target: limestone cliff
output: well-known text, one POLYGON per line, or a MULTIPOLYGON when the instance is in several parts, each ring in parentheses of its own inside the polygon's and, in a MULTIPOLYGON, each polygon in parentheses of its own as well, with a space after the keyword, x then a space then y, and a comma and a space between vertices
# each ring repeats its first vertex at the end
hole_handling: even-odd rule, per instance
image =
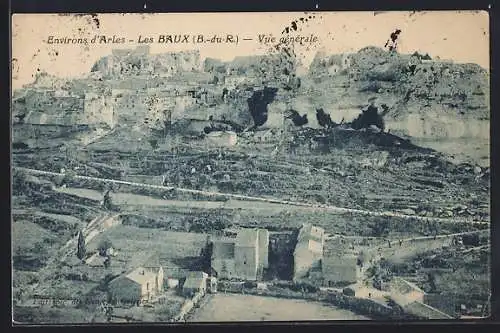
POLYGON ((379 104, 387 104, 390 110, 386 117, 388 128, 413 137, 424 138, 457 138, 470 137, 489 138, 489 75, 486 70, 475 64, 456 64, 450 61, 433 60, 419 55, 403 55, 373 47, 367 47, 354 54, 326 56, 319 54, 310 66, 309 79, 305 81, 301 95, 309 95, 309 98, 300 97, 305 103, 304 107, 322 107, 329 112, 334 120, 351 119, 359 112, 359 108, 372 96, 377 96, 379 104))
POLYGON ((288 50, 265 56, 236 57, 233 61, 223 62, 216 59, 206 59, 202 65, 198 51, 158 54, 150 54, 147 46, 131 50, 114 50, 109 56, 102 58, 95 63, 88 78, 69 80, 61 80, 46 74, 39 74, 34 84, 17 93, 13 106, 13 114, 31 115, 25 118, 29 122, 38 122, 34 114, 44 114, 42 121, 50 123, 52 118, 67 119, 64 123, 71 123, 76 115, 83 112, 82 122, 111 122, 141 123, 145 121, 155 125, 165 114, 173 120, 181 118, 226 120, 244 127, 259 125, 265 127, 283 127, 283 112, 291 108, 309 116, 309 127, 317 127, 316 108, 323 108, 335 122, 354 120, 370 96, 378 96, 378 104, 386 104, 390 112, 385 116, 386 128, 394 133, 422 139, 451 138, 477 138, 487 140, 489 136, 489 73, 475 64, 457 64, 416 54, 404 55, 374 47, 366 47, 355 53, 330 55, 318 53, 307 71, 303 74, 297 71, 297 58, 288 50), (257 116, 252 108, 266 89, 278 90, 258 108, 263 117, 257 116), (152 112, 146 102, 155 96, 162 96, 152 112), (96 101, 84 103, 85 98, 93 94, 108 97, 96 101), (93 116, 102 114, 104 109, 115 114, 103 120, 93 116))

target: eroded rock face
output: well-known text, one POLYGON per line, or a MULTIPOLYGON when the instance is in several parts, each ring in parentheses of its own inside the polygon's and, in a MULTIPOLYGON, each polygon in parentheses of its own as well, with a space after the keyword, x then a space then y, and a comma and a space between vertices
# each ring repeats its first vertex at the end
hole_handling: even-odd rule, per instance
POLYGON ((384 118, 387 129, 418 138, 458 138, 475 137, 486 140, 489 135, 489 84, 487 71, 475 64, 456 64, 449 61, 433 60, 427 56, 398 54, 373 47, 367 47, 354 54, 328 56, 319 54, 311 65, 309 73, 311 82, 307 85, 317 104, 331 114, 333 120, 338 120, 347 110, 359 108, 370 96, 378 96, 378 102, 386 104, 391 108, 384 118), (333 67, 341 69, 334 71, 333 67))
POLYGON ((322 126, 317 121, 316 110, 322 108, 334 123, 351 122, 359 116, 369 97, 376 96, 378 105, 386 104, 389 108, 383 119, 386 131, 419 139, 472 138, 489 140, 489 84, 487 71, 474 64, 459 64, 431 59, 427 56, 398 54, 374 47, 366 47, 353 54, 328 55, 319 53, 311 64, 309 70, 298 76, 296 59, 290 49, 278 49, 275 54, 264 56, 237 57, 233 61, 223 62, 216 59, 206 59, 202 67, 198 52, 187 52, 152 55, 145 49, 115 51, 110 55, 97 61, 89 78, 62 81, 45 74, 39 74, 33 86, 44 90, 39 97, 32 98, 33 92, 17 99, 13 106, 13 114, 25 115, 25 122, 52 123, 51 114, 61 115, 62 111, 57 111, 60 105, 66 110, 69 101, 74 100, 73 115, 85 123, 103 122, 102 118, 95 120, 92 114, 108 114, 102 110, 115 110, 115 122, 137 122, 134 118, 147 117, 151 124, 166 113, 172 121, 182 118, 223 120, 244 128, 257 127, 280 128, 284 126, 283 113, 290 108, 309 119, 307 127, 317 128, 322 126), (162 95, 162 101, 152 116, 143 101, 155 94, 162 95), (195 82, 193 97, 188 88, 179 87, 180 82, 195 82), (83 101, 84 97, 93 94, 99 97, 93 105, 83 101), (54 95, 51 101, 45 99, 53 93, 46 90, 72 95, 54 95), (29 113, 35 109, 40 110, 40 120, 29 113), (105 93, 106 86, 117 94, 105 93), (209 94, 198 96, 205 88, 209 94), (216 76, 218 80, 206 81, 216 76), (171 97, 165 91, 172 91, 171 97))
POLYGON ((97 72, 108 78, 112 78, 124 75, 132 75, 155 74, 162 76, 170 76, 182 71, 197 71, 201 70, 200 56, 199 51, 188 51, 157 54, 150 54, 148 47, 139 47, 132 50, 122 50, 118 49, 114 50, 111 55, 99 59, 92 67, 91 72, 97 72))
POLYGON ((447 139, 470 138, 475 138, 483 140, 488 140, 490 131, 489 127, 490 123, 489 120, 474 119, 472 116, 466 117, 458 115, 452 115, 440 112, 438 110, 429 110, 424 116, 416 113, 406 115, 402 120, 396 120, 392 119, 387 122, 387 128, 393 132, 409 136, 420 139, 447 139))
POLYGON ((254 121, 254 126, 262 126, 267 122, 268 118, 268 104, 272 102, 274 99, 278 90, 277 88, 270 88, 266 87, 262 90, 255 91, 251 97, 247 99, 249 111, 254 121))

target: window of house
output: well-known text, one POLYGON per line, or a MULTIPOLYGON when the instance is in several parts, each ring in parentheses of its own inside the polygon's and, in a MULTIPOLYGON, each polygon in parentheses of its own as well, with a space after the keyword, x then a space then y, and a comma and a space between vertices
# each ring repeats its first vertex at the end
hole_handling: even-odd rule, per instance
POLYGON ((147 283, 146 286, 147 291, 149 291, 149 283, 147 283))

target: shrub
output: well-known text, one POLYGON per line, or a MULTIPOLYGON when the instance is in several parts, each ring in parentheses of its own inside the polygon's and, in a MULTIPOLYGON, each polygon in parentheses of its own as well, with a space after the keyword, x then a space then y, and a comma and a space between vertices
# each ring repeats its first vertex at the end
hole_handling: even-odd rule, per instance
POLYGON ((157 319, 157 320, 162 321, 170 320, 170 319, 175 317, 180 309, 179 310, 180 306, 177 304, 165 303, 158 306, 155 306, 155 312, 157 319))
POLYGON ((381 237, 385 236, 389 233, 390 221, 386 218, 377 218, 375 222, 370 225, 371 230, 372 228, 371 236, 376 237, 381 237))
POLYGON ((82 281, 83 279, 83 275, 78 273, 66 273, 64 277, 69 280, 76 281, 82 281))
POLYGON ((158 140, 154 139, 150 139, 152 140, 149 140, 149 142, 151 146, 153 149, 157 149, 159 147, 158 140))
POLYGON ((26 143, 20 142, 13 142, 12 144, 12 148, 15 149, 29 149, 29 147, 26 143))
POLYGON ((298 283, 290 284, 288 288, 293 291, 299 292, 300 291, 304 291, 308 293, 314 293, 319 291, 319 288, 310 284, 304 282, 300 282, 298 283))
POLYGON ((469 246, 479 246, 480 242, 480 238, 478 234, 476 233, 472 234, 466 234, 462 236, 462 240, 464 245, 469 246))
POLYGON ((343 289, 343 294, 347 296, 355 296, 355 291, 351 288, 347 287, 343 289))
POLYGON ((251 281, 247 281, 243 284, 244 288, 246 288, 250 289, 257 288, 257 282, 251 281))
POLYGON ((369 81, 366 85, 362 86, 359 90, 361 92, 378 92, 382 87, 381 83, 377 81, 369 81))
POLYGON ((104 262, 103 264, 105 268, 109 268, 111 265, 111 258, 109 257, 107 257, 104 262))

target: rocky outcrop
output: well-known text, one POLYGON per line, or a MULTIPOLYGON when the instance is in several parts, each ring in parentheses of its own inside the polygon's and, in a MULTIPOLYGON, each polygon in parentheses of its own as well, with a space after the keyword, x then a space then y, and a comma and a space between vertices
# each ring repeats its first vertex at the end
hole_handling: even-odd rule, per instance
POLYGON ((172 53, 150 54, 148 48, 141 47, 131 50, 113 50, 112 54, 98 60, 92 67, 91 72, 98 72, 107 78, 117 78, 121 76, 134 76, 148 74, 162 76, 171 76, 177 73, 185 71, 197 71, 201 70, 200 56, 199 51, 185 51, 172 53))
POLYGON ((180 118, 226 120, 243 127, 258 126, 278 128, 284 126, 283 113, 291 108, 301 115, 307 114, 309 127, 319 127, 316 118, 316 108, 322 108, 336 123, 353 121, 369 98, 376 95, 379 104, 387 104, 388 112, 384 118, 386 129, 396 134, 421 139, 458 138, 489 139, 489 80, 487 71, 474 64, 456 64, 417 55, 404 55, 374 47, 366 47, 355 53, 330 55, 319 53, 310 65, 309 71, 298 76, 296 59, 289 50, 265 56, 236 57, 233 61, 223 62, 216 59, 206 59, 201 65, 199 51, 151 54, 146 46, 131 50, 114 50, 112 54, 97 61, 92 69, 92 74, 86 79, 60 80, 44 73, 38 75, 34 84, 24 89, 36 91, 55 91, 57 102, 46 101, 45 92, 35 92, 40 95, 33 103, 30 96, 16 95, 12 114, 26 117, 27 113, 39 110, 42 115, 54 106, 63 105, 63 117, 67 117, 67 103, 60 104, 59 100, 70 101, 78 96, 83 101, 85 95, 111 96, 111 100, 94 102, 88 110, 98 114, 102 108, 117 110, 116 121, 134 123, 146 121, 157 124, 166 115, 173 121, 180 118), (145 101, 157 95, 164 98, 152 112, 145 101), (263 92, 277 89, 268 99, 263 92), (114 95, 105 89, 125 93, 114 95))
POLYGON ((387 128, 413 137, 426 138, 449 138, 472 137, 487 138, 489 134, 489 76, 486 70, 475 64, 456 64, 450 61, 433 60, 419 55, 404 55, 374 47, 367 47, 353 54, 327 56, 320 54, 313 61, 310 68, 311 81, 307 87, 308 91, 314 98, 311 106, 319 105, 332 113, 332 119, 341 118, 338 114, 350 109, 355 111, 372 96, 377 96, 380 102, 389 105, 389 112, 385 117, 387 128))

